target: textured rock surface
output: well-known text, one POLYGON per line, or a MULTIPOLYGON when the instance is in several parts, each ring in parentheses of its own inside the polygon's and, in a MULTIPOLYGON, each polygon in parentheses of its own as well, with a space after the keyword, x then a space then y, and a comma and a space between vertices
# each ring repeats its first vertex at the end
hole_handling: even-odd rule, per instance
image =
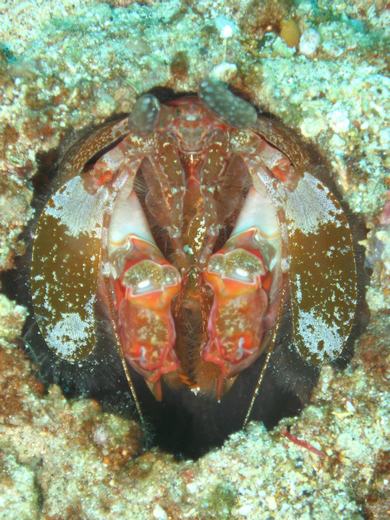
POLYGON ((386 374, 389 330, 384 312, 389 306, 389 209, 386 203, 385 159, 390 137, 385 129, 389 82, 384 75, 387 13, 383 2, 273 1, 219 1, 113 2, 27 1, 18 3, 5 0, 0 8, 0 270, 12 268, 14 257, 25 250, 18 234, 31 217, 32 178, 58 156, 58 146, 71 140, 73 131, 93 126, 116 113, 129 111, 137 94, 159 85, 179 91, 195 91, 201 79, 222 63, 227 63, 232 85, 246 94, 255 105, 282 118, 284 122, 319 147, 332 164, 335 180, 352 210, 363 218, 369 231, 366 242, 367 262, 373 273, 367 299, 373 316, 350 367, 342 374, 325 367, 311 404, 298 419, 287 419, 270 433, 258 424, 232 436, 222 449, 210 453, 197 462, 178 461, 155 450, 139 455, 141 434, 137 424, 101 411, 98 403, 82 400, 69 403, 55 386, 45 394, 18 342, 26 310, 0 294, 0 518, 94 519, 259 518, 382 518, 385 506, 386 458, 386 374), (316 31, 317 44, 309 55, 302 51, 302 45, 292 46, 297 34, 305 35, 308 30, 316 31), (294 38, 280 30, 289 19, 294 38), (311 443, 303 446, 296 438, 311 443))
POLYGON ((119 513, 124 518, 291 518, 299 516, 303 518, 362 518, 365 496, 372 497, 366 511, 385 507, 385 482, 386 435, 390 434, 386 406, 386 387, 385 372, 389 362, 384 353, 387 332, 379 320, 371 325, 362 338, 352 365, 342 375, 329 368, 324 369, 312 402, 298 419, 286 419, 270 434, 259 424, 253 424, 245 431, 233 435, 222 449, 211 452, 197 462, 185 461, 178 462, 156 450, 140 453, 141 432, 136 424, 110 414, 102 413, 97 402, 85 400, 66 402, 57 386, 52 386, 45 395, 42 385, 34 378, 30 364, 20 349, 2 347, 0 351, 0 390, 2 397, 0 409, 1 491, 0 518, 117 518, 119 513))

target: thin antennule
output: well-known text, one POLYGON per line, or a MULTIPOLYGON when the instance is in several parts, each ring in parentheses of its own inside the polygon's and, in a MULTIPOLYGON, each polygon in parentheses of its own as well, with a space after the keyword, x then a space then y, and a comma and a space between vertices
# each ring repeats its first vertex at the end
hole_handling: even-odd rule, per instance
MULTIPOLYGON (((130 392, 134 401, 137 412, 142 426, 145 427, 145 420, 141 408, 130 373, 128 369, 127 363, 122 350, 120 346, 120 343, 116 325, 115 320, 111 319, 111 322, 115 338, 115 342, 116 346, 122 365, 123 369, 130 392)), ((111 318, 113 315, 113 304, 110 292, 107 290, 107 298, 109 307, 109 311, 111 318)))
POLYGON ((267 369, 269 365, 270 359, 273 353, 276 341, 276 337, 278 333, 281 319, 281 311, 284 306, 286 293, 285 289, 283 289, 276 323, 273 332, 270 342, 270 346, 268 350, 264 364, 260 372, 253 394, 243 423, 243 427, 246 427, 249 421, 254 405, 256 399, 258 395, 267 369))
MULTIPOLYGON (((145 420, 141 408, 140 403, 136 394, 135 388, 128 369, 127 363, 124 357, 122 350, 117 340, 116 342, 118 351, 122 364, 126 379, 132 396, 135 403, 135 406, 142 426, 145 426, 145 420)), ((116 339, 118 339, 116 335, 115 332, 116 339)))
POLYGON ((249 421, 249 419, 253 409, 254 403, 258 395, 266 370, 268 367, 271 356, 273 352, 273 348, 275 343, 275 338, 276 334, 273 334, 271 342, 271 347, 266 356, 265 362, 260 372, 259 378, 258 378, 255 389, 252 396, 243 424, 245 428, 249 421))

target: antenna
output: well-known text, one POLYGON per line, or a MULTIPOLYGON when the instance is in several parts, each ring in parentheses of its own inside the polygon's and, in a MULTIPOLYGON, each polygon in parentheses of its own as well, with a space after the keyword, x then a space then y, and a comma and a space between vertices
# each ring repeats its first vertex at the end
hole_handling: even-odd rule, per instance
POLYGON ((109 307, 109 311, 114 334, 116 342, 116 346, 122 365, 123 369, 130 392, 134 401, 138 416, 142 425, 145 426, 145 420, 141 408, 130 373, 128 367, 126 360, 122 351, 116 324, 115 320, 113 318, 114 314, 113 310, 114 308, 112 300, 110 289, 106 280, 105 284, 107 292, 107 298, 109 307))
POLYGON ((261 370, 253 393, 246 415, 243 424, 243 428, 247 425, 254 406, 255 401, 258 395, 267 369, 269 365, 270 359, 273 353, 276 341, 276 337, 279 329, 282 311, 284 307, 285 303, 286 292, 283 287, 282 292, 281 300, 279 306, 278 315, 275 327, 273 331, 272 336, 270 342, 270 346, 268 350, 264 364, 261 370))

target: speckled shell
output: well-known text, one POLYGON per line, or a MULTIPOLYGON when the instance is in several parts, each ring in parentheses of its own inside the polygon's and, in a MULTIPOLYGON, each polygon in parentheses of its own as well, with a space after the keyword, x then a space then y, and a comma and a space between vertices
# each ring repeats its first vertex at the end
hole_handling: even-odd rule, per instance
MULTIPOLYGON (((253 111, 249 110, 252 127, 242 132, 234 128, 230 130, 231 150, 223 155, 224 139, 219 138, 210 148, 210 162, 223 165, 232 152, 241 158, 250 175, 254 188, 260 192, 259 185, 264 186, 277 211, 282 237, 283 248, 281 267, 287 281, 283 286, 283 301, 288 298, 291 310, 293 346, 308 363, 317 364, 337 357, 341 353, 354 321, 357 296, 357 279, 352 236, 348 221, 335 195, 311 173, 310 159, 284 126, 269 119, 260 117, 253 123, 253 111), (283 153, 291 162, 293 174, 287 180, 264 173, 264 164, 251 148, 252 136, 259 136, 283 153)), ((128 135, 131 146, 143 148, 139 136, 129 133, 126 120, 104 126, 74 147, 63 162, 57 182, 58 187, 50 197, 40 216, 35 230, 31 274, 31 289, 34 312, 40 331, 47 344, 61 358, 74 362, 88 355, 95 347, 95 304, 104 253, 105 235, 115 199, 121 189, 120 185, 106 183, 91 191, 85 181, 89 172, 84 172, 85 165, 91 157, 124 135, 128 135)), ((168 146, 168 155, 163 157, 163 163, 169 162, 171 156, 176 158, 175 139, 170 136, 166 146, 160 137, 155 140, 161 152, 168 146)), ((149 127, 155 120, 155 115, 147 121, 149 127)), ((144 120, 142 114, 133 120, 144 120)))
POLYGON ((357 288, 357 271, 353 239, 349 221, 337 198, 322 181, 309 172, 315 168, 305 150, 289 131, 278 122, 259 117, 256 129, 260 134, 287 155, 296 169, 296 178, 292 185, 270 184, 269 180, 264 179, 275 202, 284 216, 286 227, 286 241, 288 249, 288 265, 294 346, 298 351, 302 358, 313 364, 318 364, 335 359, 340 355, 354 323, 358 297, 357 288))
POLYGON ((96 193, 88 193, 85 188, 82 171, 87 161, 103 148, 121 136, 122 124, 113 123, 100 128, 70 149, 62 162, 56 181, 57 190, 51 195, 39 217, 34 231, 30 283, 34 314, 40 331, 48 346, 55 351, 58 356, 72 362, 86 356, 93 350, 96 343, 94 307, 96 302, 97 283, 100 266, 104 214, 109 208, 113 195, 107 188, 103 187, 96 193))
POLYGON ((354 319, 357 300, 357 286, 356 269, 352 239, 347 218, 337 200, 327 187, 306 171, 294 190, 287 195, 285 213, 287 221, 289 254, 289 272, 292 295, 291 302, 294 344, 303 358, 313 363, 335 359, 342 352, 344 344, 350 333, 354 319))

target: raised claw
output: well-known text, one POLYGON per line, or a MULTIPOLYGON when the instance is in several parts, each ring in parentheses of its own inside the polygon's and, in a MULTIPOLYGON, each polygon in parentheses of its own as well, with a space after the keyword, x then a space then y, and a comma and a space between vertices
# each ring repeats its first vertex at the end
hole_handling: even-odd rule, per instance
MULTIPOLYGON (((168 263, 154 244, 141 239, 135 236, 129 236, 127 251, 123 251, 124 257, 120 262, 122 269, 120 276, 112 282, 115 295, 115 305, 118 315, 118 331, 124 356, 134 369, 142 375, 158 400, 162 399, 161 382, 161 376, 178 370, 179 364, 177 357, 173 349, 176 337, 173 319, 171 312, 171 305, 173 298, 180 292, 181 282, 180 275, 176 268, 168 263)), ((116 260, 118 263, 118 252, 116 260)))
POLYGON ((140 203, 132 187, 132 181, 130 177, 117 197, 114 205, 107 237, 107 248, 108 256, 105 266, 107 279, 114 297, 115 319, 117 331, 124 356, 133 368, 142 375, 157 399, 161 401, 162 395, 160 378, 165 374, 176 371, 179 367, 178 359, 174 351, 176 336, 171 310, 171 302, 181 289, 181 278, 178 270, 166 260, 156 245, 140 203))
POLYGON ((263 321, 269 305, 268 291, 270 286, 270 273, 260 251, 254 247, 254 235, 257 230, 251 229, 231 238, 222 249, 210 258, 207 269, 204 273, 204 279, 214 292, 214 298, 208 324, 209 340, 202 350, 202 357, 205 362, 216 364, 220 370, 220 375, 217 381, 216 395, 219 399, 224 391, 224 381, 248 366, 259 354, 259 346, 264 333, 263 321))

